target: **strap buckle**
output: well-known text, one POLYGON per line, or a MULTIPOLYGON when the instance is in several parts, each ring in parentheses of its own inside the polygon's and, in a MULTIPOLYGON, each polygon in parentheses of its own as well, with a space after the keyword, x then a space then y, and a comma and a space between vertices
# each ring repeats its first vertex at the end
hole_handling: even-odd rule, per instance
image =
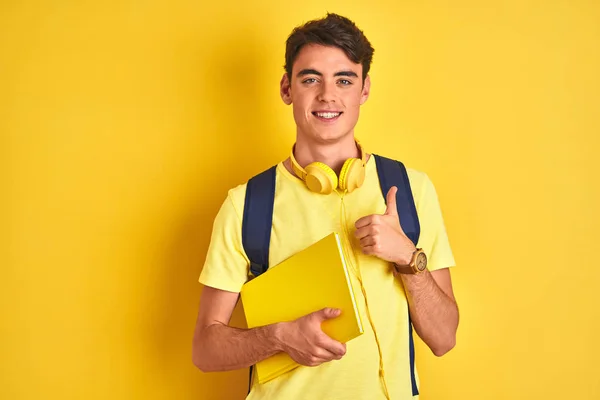
POLYGON ((267 268, 266 264, 261 264, 250 261, 250 272, 255 276, 253 277, 257 277, 263 273, 266 272, 267 268))

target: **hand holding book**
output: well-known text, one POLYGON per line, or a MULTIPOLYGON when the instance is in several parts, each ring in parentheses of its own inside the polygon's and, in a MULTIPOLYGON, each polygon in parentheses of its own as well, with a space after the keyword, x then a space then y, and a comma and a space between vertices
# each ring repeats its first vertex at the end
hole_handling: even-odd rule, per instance
POLYGON ((286 352, 294 361, 301 365, 310 366, 316 366, 329 361, 342 359, 346 352, 346 345, 335 340, 330 337, 322 331, 321 326, 322 322, 338 317, 342 310, 331 308, 324 308, 293 321, 279 324, 277 333, 282 345, 282 351, 286 352))

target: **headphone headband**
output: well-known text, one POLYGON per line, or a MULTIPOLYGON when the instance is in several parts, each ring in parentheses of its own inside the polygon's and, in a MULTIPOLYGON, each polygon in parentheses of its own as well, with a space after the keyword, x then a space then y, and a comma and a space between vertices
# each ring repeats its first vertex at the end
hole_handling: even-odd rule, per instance
MULTIPOLYGON (((291 152, 290 157, 292 168, 297 177, 303 180, 306 180, 307 173, 306 170, 299 165, 294 156, 295 144, 294 144, 291 152)), ((359 142, 356 139, 355 142, 360 154, 360 159, 363 166, 365 166, 366 162, 366 153, 363 149, 359 142)))

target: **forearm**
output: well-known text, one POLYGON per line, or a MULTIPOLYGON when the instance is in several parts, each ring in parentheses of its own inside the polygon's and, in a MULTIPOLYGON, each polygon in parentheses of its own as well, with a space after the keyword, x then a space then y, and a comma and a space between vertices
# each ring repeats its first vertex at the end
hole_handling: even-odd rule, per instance
POLYGON ((440 356, 444 354, 454 347, 456 340, 456 334, 459 318, 457 303, 447 295, 438 285, 429 271, 425 270, 424 272, 416 275, 400 274, 407 295, 412 322, 417 333, 430 348, 435 355, 440 356))
POLYGON ((204 328, 194 339, 193 354, 193 360, 195 365, 204 372, 225 371, 246 368, 281 351, 282 347, 278 337, 278 324, 250 329, 240 329, 217 323, 204 328))

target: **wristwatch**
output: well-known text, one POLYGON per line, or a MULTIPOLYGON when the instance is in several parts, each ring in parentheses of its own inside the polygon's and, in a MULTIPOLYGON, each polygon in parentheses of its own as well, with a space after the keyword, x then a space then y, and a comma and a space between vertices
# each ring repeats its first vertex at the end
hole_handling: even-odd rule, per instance
POLYGON ((427 267, 427 257, 425 253, 421 248, 417 248, 414 252, 411 259, 410 263, 407 265, 399 265, 395 263, 393 264, 395 269, 397 273, 406 274, 418 274, 424 271, 427 267))

